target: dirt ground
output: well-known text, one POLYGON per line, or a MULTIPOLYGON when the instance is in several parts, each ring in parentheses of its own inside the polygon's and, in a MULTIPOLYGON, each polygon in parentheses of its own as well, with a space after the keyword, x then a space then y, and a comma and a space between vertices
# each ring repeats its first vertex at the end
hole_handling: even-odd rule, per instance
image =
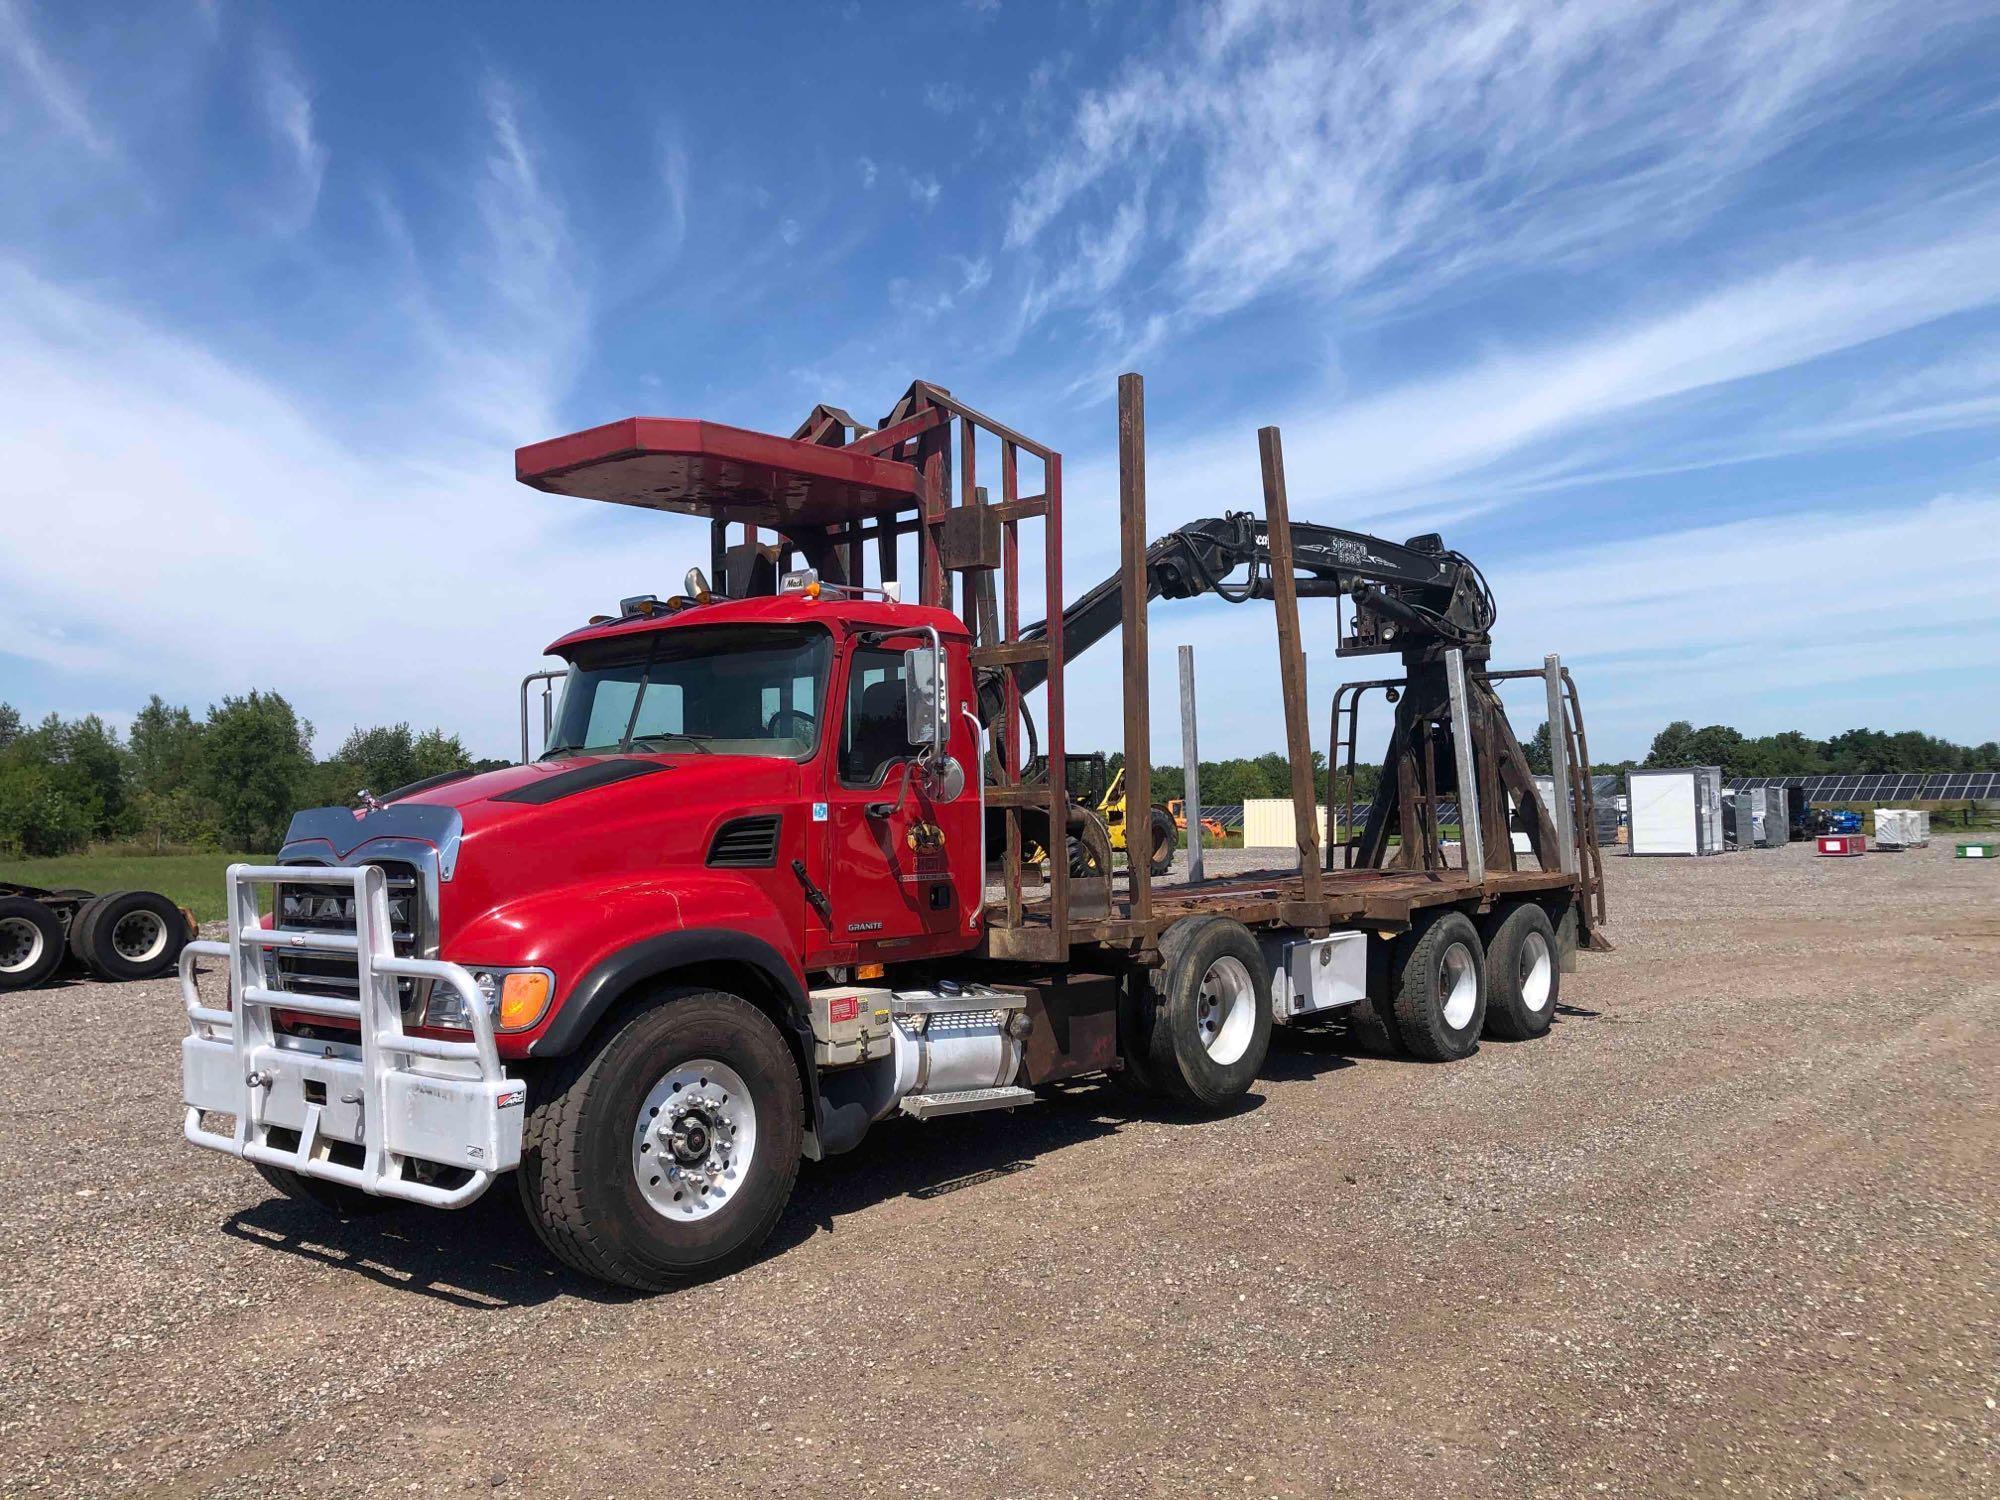
POLYGON ((1972 1496, 2000 1494, 2000 1021, 2000 870, 1954 860, 1944 842, 1927 850, 1831 861, 1803 846, 1700 860, 1607 860, 1617 954, 1584 959, 1552 1036, 1439 1067, 1369 1057, 1331 1030, 1279 1034, 1263 1084, 1227 1119, 1125 1118, 1108 1090, 1084 1086, 1019 1113, 883 1126, 855 1155, 808 1168, 765 1258, 734 1277, 648 1300, 615 1294, 553 1268, 503 1192, 456 1216, 407 1209, 344 1226, 273 1196, 246 1167, 179 1142, 176 987, 82 983, 11 997, 0 1071, 0 1490, 7 1494, 951 1494, 1972 1496))

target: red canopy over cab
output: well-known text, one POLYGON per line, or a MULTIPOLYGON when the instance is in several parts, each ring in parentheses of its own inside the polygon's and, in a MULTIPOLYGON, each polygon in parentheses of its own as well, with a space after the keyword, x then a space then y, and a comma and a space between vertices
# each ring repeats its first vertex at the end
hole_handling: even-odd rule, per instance
POLYGON ((842 449, 699 420, 634 417, 517 449, 516 466, 518 480, 543 491, 714 518, 791 533, 802 527, 828 527, 892 513, 915 504, 918 475, 911 465, 842 449))

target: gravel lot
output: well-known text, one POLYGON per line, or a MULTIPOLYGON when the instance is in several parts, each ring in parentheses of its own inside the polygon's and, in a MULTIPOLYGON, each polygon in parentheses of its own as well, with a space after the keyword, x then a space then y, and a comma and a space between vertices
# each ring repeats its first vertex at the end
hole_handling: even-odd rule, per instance
POLYGON ((762 1493, 1976 1496, 1998 1494, 2000 871, 1952 859, 1948 841, 1923 851, 1824 861, 1803 846, 1703 860, 1607 860, 1618 954, 1584 959, 1553 1036, 1436 1068, 1370 1057, 1330 1032, 1280 1034, 1263 1085, 1229 1119, 1123 1118, 1107 1090, 1084 1086, 1021 1113, 882 1127, 857 1154, 807 1170, 767 1257, 735 1277, 649 1300, 616 1295, 552 1269, 504 1192, 457 1216, 406 1210, 344 1226, 272 1196, 246 1167, 179 1142, 175 986, 83 984, 6 997, 0 1224, 0 1490, 7 1494, 762 1493))

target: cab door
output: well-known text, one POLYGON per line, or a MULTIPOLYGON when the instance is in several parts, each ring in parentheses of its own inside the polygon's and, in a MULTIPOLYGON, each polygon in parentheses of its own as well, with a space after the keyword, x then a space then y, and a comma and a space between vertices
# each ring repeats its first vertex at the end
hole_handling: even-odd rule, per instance
POLYGON ((854 643, 846 655, 841 707, 832 729, 832 754, 826 759, 831 898, 835 942, 853 944, 852 963, 885 962, 962 951, 977 937, 980 820, 978 781, 980 767, 972 724, 964 714, 967 659, 962 648, 947 647, 949 684, 953 690, 951 754, 965 771, 965 786, 954 799, 925 789, 907 733, 904 651, 927 643, 927 636, 913 633, 854 643))

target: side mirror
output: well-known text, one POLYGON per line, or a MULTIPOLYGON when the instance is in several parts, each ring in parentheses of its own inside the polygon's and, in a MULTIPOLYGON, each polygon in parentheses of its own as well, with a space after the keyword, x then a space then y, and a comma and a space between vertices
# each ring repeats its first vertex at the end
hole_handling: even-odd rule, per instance
POLYGON ((947 740, 945 709, 949 701, 942 653, 933 647, 916 647, 904 652, 904 672, 906 715, 906 737, 910 745, 928 750, 942 750, 947 740))

